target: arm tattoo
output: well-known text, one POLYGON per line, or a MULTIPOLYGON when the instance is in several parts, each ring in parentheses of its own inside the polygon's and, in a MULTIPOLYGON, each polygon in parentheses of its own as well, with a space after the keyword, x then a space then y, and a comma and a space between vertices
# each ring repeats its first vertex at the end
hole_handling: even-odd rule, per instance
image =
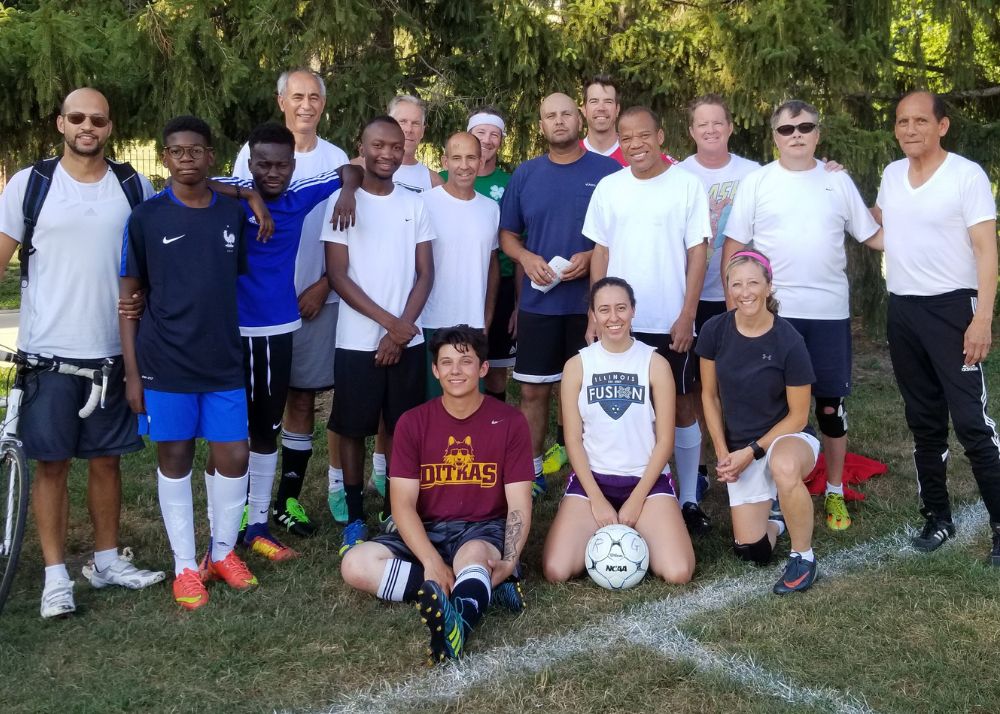
POLYGON ((523 518, 520 511, 516 510, 508 514, 506 522, 504 541, 504 549, 503 560, 508 561, 515 561, 518 556, 518 546, 523 528, 523 518))

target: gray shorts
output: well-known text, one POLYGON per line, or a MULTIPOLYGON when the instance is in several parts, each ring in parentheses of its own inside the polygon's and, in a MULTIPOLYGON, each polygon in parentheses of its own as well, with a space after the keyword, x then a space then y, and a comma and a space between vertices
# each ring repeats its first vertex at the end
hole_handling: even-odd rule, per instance
POLYGON ((336 341, 336 331, 339 306, 339 302, 325 304, 313 320, 303 320, 301 326, 293 333, 292 348, 292 361, 289 388, 301 391, 326 391, 334 387, 334 353, 336 341))
MULTIPOLYGON (((481 540, 495 547, 502 555, 506 518, 502 518, 478 522, 456 521, 431 521, 423 523, 428 538, 447 565, 451 566, 456 553, 466 543, 473 540, 481 540)), ((398 532, 377 535, 371 540, 386 547, 392 552, 394 557, 413 562, 419 561, 398 532)))

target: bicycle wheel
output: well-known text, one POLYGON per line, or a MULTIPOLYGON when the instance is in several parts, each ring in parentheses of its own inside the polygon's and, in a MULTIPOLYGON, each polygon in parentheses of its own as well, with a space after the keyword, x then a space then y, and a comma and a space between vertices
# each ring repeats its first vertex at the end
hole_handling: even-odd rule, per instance
POLYGON ((29 495, 29 474, 24 453, 20 445, 8 442, 0 445, 0 507, 0 586, 0 611, 1 613, 13 581, 20 553, 27 518, 29 495))

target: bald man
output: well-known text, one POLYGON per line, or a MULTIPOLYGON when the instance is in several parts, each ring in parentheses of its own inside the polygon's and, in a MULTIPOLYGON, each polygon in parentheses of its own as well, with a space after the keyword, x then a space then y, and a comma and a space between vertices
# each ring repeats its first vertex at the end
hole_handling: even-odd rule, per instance
POLYGON ((513 377, 521 383, 521 408, 531 429, 535 474, 535 495, 545 492, 545 482, 542 473, 542 450, 548 421, 549 401, 553 385, 561 381, 563 364, 585 345, 588 279, 592 245, 582 234, 582 226, 593 190, 602 178, 621 169, 617 161, 583 149, 579 142, 583 119, 574 101, 563 93, 546 96, 540 107, 540 129, 550 148, 546 154, 521 164, 513 173, 501 207, 500 242, 502 250, 524 269, 517 314, 518 348, 513 377), (548 264, 556 257, 566 262, 560 271, 548 264))
MULTIPOLYGON (((63 617, 75 612, 72 581, 65 565, 65 545, 68 522, 67 479, 72 458, 88 459, 88 506, 94 530, 94 562, 83 568, 84 576, 97 588, 115 585, 137 590, 164 579, 165 573, 137 569, 117 548, 121 505, 120 455, 143 448, 125 398, 117 310, 118 277, 123 231, 131 210, 131 203, 103 151, 112 129, 107 99, 95 89, 75 89, 64 100, 55 126, 64 139, 62 156, 58 161, 32 237, 31 278, 23 292, 17 349, 23 353, 51 355, 87 366, 98 366, 107 357, 115 360, 104 408, 82 421, 76 414, 86 400, 89 385, 78 377, 49 373, 35 374, 29 381, 22 406, 20 429, 26 454, 37 462, 34 471, 33 510, 45 565, 45 580, 40 611, 42 618, 63 617)), ((6 267, 25 235, 25 218, 22 207, 31 171, 30 166, 14 175, 0 198, 0 266, 6 267)), ((148 180, 133 172, 128 181, 140 183, 133 195, 148 197, 154 192, 148 180)))

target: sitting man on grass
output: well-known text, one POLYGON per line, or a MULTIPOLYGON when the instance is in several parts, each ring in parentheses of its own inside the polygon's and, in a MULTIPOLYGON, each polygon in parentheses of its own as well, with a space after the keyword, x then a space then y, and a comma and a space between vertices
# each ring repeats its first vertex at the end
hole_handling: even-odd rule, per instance
POLYGON ((519 559, 530 529, 533 472, 529 428, 519 410, 478 392, 478 384, 488 371, 486 339, 482 331, 462 325, 437 330, 429 343, 434 375, 439 381, 444 395, 406 412, 397 423, 390 467, 392 512, 398 532, 382 534, 347 551, 340 570, 347 584, 388 601, 416 602, 423 622, 429 629, 431 663, 461 656, 467 638, 493 598, 515 613, 524 608, 517 575, 519 559))

